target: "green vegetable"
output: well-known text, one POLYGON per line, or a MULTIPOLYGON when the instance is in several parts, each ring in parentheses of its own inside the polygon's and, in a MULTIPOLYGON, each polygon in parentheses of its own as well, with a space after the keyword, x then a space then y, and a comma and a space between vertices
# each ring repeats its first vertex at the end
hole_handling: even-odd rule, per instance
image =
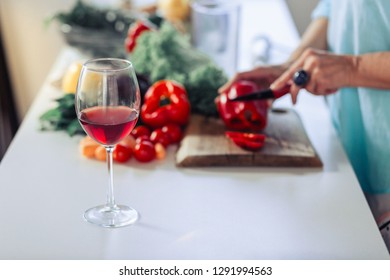
POLYGON ((78 134, 85 134, 85 133, 78 121, 75 110, 74 103, 75 94, 65 94, 63 97, 56 99, 57 105, 55 108, 49 110, 43 114, 40 118, 41 130, 50 130, 54 131, 63 130, 67 131, 68 135, 72 136, 78 134))
POLYGON ((201 66, 189 73, 189 77, 185 84, 186 89, 189 93, 189 100, 191 104, 196 104, 195 110, 194 112, 202 114, 208 116, 217 116, 218 114, 216 107, 215 100, 217 96, 217 91, 220 86, 226 83, 227 79, 223 72, 216 70, 215 66, 211 62, 201 66))
POLYGON ((80 0, 77 0, 75 4, 72 9, 68 12, 59 12, 46 21, 49 23, 54 20, 56 20, 63 24, 74 25, 86 28, 101 30, 106 30, 115 32, 120 34, 126 36, 128 28, 131 23, 135 21, 134 17, 126 14, 120 10, 116 9, 105 9, 99 8, 90 4, 87 4, 80 0))
POLYGON ((136 47, 131 55, 131 59, 137 72, 150 76, 151 83, 163 79, 171 79, 183 84, 187 90, 191 104, 192 112, 210 116, 217 116, 218 114, 214 100, 217 95, 217 89, 227 81, 227 77, 223 70, 216 66, 214 62, 208 57, 191 46, 189 36, 178 32, 169 22, 163 22, 159 31, 144 32, 138 37, 136 47))

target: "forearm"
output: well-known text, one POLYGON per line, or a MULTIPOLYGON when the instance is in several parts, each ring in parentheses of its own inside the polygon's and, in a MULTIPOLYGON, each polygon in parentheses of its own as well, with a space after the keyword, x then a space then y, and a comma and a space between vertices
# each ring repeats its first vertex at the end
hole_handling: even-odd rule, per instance
POLYGON ((354 69, 350 79, 350 83, 349 86, 354 87, 368 87, 382 89, 390 89, 390 50, 385 52, 379 52, 371 53, 360 55, 353 57, 353 61, 354 69))
POLYGON ((236 80, 250 80, 256 82, 260 87, 264 88, 273 82, 289 68, 294 61, 299 58, 304 51, 309 48, 325 50, 327 49, 327 30, 328 22, 327 18, 319 18, 311 22, 302 37, 300 44, 290 56, 288 60, 285 63, 276 65, 260 66, 248 71, 238 73, 217 91, 221 93, 227 90, 236 80))
POLYGON ((302 55, 302 54, 306 49, 311 48, 323 50, 327 50, 327 35, 328 19, 323 17, 312 21, 304 33, 298 46, 293 52, 290 56, 288 60, 286 61, 286 65, 289 65, 302 55))

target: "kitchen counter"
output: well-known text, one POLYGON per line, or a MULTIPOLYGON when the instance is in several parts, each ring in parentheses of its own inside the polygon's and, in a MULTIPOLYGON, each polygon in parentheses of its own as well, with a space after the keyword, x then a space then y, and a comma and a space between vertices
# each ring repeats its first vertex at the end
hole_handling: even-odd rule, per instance
MULTIPOLYGON (((54 105, 53 99, 63 94, 52 82, 59 79, 70 62, 78 59, 80 54, 68 47, 62 51, 3 159, 0 166, 0 209, 3 214, 0 232, 0 259, 388 259, 389 255, 375 223, 355 175, 335 133, 323 98, 302 93, 295 109, 301 117, 308 135, 324 164, 323 168, 261 168, 257 167, 217 168, 176 168, 174 160, 176 147, 169 147, 167 159, 146 164, 137 163, 134 159, 127 163, 114 165, 115 194, 117 203, 130 205, 140 212, 141 218, 135 225, 116 229, 99 228, 84 221, 82 215, 87 208, 104 203, 107 184, 106 164, 83 158, 78 150, 79 137, 69 137, 63 132, 40 132, 38 117, 54 105)), ((257 32, 267 33, 279 47, 272 61, 282 60, 299 40, 284 1, 263 1, 243 1, 243 17, 240 39, 240 70, 251 68, 250 43, 257 32), (277 19, 277 23, 270 24, 269 16, 277 19), (253 19, 260 22, 253 26, 253 19)), ((292 106, 287 95, 277 101, 275 106, 292 106)))

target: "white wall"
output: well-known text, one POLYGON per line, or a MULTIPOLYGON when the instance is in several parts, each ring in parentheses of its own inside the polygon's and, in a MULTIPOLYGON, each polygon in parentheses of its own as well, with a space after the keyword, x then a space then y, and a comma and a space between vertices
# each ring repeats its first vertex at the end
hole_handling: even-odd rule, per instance
POLYGON ((291 13, 296 24, 299 32, 302 35, 305 29, 310 22, 311 18, 310 17, 312 11, 316 5, 319 1, 320 0, 285 0, 290 9, 291 13))
MULTIPOLYGON (((69 10, 73 5, 75 0, 0 0, 0 24, 2 31, 15 97, 17 107, 20 119, 23 118, 39 90, 64 43, 54 24, 45 29, 43 22, 45 18, 61 10, 69 10)), ((319 0, 286 0, 293 14, 294 19, 298 26, 298 29, 301 33, 309 21, 309 15, 312 8, 319 0)), ((136 4, 144 2, 154 2, 150 0, 132 1, 136 4)), ((116 0, 94 0, 100 2, 116 0)))
POLYGON ((12 82, 15 99, 20 119, 24 116, 39 90, 59 52, 63 44, 62 40, 54 25, 46 29, 43 23, 45 18, 53 14, 60 9, 67 9, 72 3, 72 1, 60 0, 54 0, 50 1, 44 0, 0 0, 0 24, 12 82))

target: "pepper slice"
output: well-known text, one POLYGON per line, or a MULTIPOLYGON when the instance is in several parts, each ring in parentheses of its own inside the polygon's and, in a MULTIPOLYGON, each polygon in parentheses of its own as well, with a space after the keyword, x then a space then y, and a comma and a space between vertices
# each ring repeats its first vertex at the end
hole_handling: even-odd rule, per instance
POLYGON ((225 134, 228 138, 232 140, 236 145, 246 150, 252 151, 256 151, 262 148, 264 145, 266 137, 264 134, 256 133, 237 132, 235 131, 226 131, 225 134))
POLYGON ((139 36, 145 31, 149 31, 154 29, 151 24, 152 23, 147 23, 143 21, 139 20, 138 20, 130 26, 128 32, 128 34, 125 40, 125 48, 127 52, 131 53, 134 49, 136 45, 136 41, 139 36))
POLYGON ((220 116, 224 122, 227 128, 237 130, 260 130, 264 129, 267 123, 268 104, 266 100, 242 101, 232 101, 229 99, 239 96, 245 95, 245 94, 259 90, 258 86, 254 82, 241 80, 236 82, 226 91, 221 94, 216 100, 217 108, 220 116))
POLYGON ((172 123, 180 125, 185 125, 188 123, 190 115, 190 103, 187 96, 187 93, 183 85, 177 82, 170 80, 160 80, 152 85, 148 90, 144 98, 144 103, 141 108, 141 118, 144 123, 154 128, 159 128, 167 124, 172 123))

